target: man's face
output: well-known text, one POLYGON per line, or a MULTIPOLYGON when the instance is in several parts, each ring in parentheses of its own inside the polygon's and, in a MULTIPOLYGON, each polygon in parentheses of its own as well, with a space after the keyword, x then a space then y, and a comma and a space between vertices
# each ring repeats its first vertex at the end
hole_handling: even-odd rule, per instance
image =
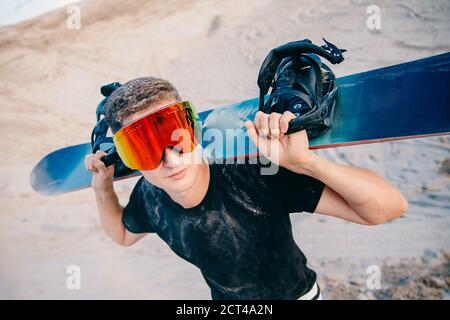
MULTIPOLYGON (((141 170, 142 175, 152 184, 168 192, 180 192, 187 191, 194 183, 197 177, 203 162, 199 160, 195 152, 189 153, 181 153, 177 152, 168 146, 163 153, 162 161, 156 169, 152 170, 141 170)), ((145 114, 155 109, 168 105, 177 103, 177 100, 163 100, 154 104, 150 107, 132 114, 124 122, 125 125, 145 114)))

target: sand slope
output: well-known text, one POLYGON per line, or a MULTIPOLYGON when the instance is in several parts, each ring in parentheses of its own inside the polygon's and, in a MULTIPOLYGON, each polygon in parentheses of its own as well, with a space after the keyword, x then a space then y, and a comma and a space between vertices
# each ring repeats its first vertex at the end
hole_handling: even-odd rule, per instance
MULTIPOLYGON (((149 75, 161 76, 172 81, 184 97, 194 102, 200 109, 257 96, 256 77, 261 61, 272 47, 285 42, 307 38, 319 43, 322 36, 349 50, 345 62, 334 69, 339 76, 450 51, 450 4, 446 1, 379 1, 382 11, 382 30, 373 33, 366 28, 366 9, 371 1, 256 1, 184 1, 142 1, 94 0, 81 3, 82 30, 66 29, 67 15, 64 8, 11 27, 0 28, 0 126, 2 130, 0 176, 0 298, 129 298, 148 299, 209 298, 209 291, 198 270, 176 257, 160 239, 152 235, 131 248, 120 248, 105 236, 100 227, 92 191, 88 190, 53 198, 42 197, 32 191, 28 181, 31 168, 43 156, 56 148, 88 141, 95 118, 95 108, 100 98, 99 87, 105 83, 149 75), (66 267, 71 264, 80 265, 82 272, 82 289, 78 291, 66 289, 66 267)), ((448 263, 441 250, 450 249, 450 166, 443 163, 450 157, 449 137, 445 137, 318 151, 323 155, 338 162, 373 169, 403 190, 410 203, 409 211, 402 219, 372 229, 329 218, 300 214, 292 216, 295 238, 321 276, 326 298, 447 298, 450 280, 448 263), (366 268, 372 264, 387 266, 383 291, 371 292, 365 288, 366 268), (398 277, 388 277, 397 271, 398 277)), ((115 185, 124 205, 136 178, 115 185)))

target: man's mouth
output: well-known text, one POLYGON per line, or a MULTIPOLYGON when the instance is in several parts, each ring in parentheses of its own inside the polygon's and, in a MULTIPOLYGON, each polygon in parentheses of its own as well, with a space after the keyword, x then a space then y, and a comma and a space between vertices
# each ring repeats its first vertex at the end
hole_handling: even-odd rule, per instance
POLYGON ((179 170, 178 171, 173 173, 168 176, 167 177, 167 178, 174 179, 180 179, 184 177, 186 173, 187 169, 188 168, 183 168, 185 169, 179 170))

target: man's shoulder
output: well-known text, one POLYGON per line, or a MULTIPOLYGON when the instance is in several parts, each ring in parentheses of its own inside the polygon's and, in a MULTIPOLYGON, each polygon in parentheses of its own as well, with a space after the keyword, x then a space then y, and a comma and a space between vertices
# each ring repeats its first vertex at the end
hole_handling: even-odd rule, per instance
POLYGON ((158 188, 152 184, 143 176, 141 176, 135 185, 132 192, 135 193, 142 194, 146 194, 152 193, 152 194, 156 193, 158 188))

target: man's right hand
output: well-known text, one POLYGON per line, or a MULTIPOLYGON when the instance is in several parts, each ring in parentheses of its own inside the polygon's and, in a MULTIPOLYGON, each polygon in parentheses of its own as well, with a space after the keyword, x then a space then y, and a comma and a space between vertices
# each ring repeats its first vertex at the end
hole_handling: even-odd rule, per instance
POLYGON ((114 165, 106 167, 104 163, 100 159, 108 154, 103 151, 99 150, 94 154, 90 154, 86 156, 84 162, 86 169, 92 172, 92 179, 91 184, 94 191, 99 192, 103 192, 111 190, 113 186, 114 165))

